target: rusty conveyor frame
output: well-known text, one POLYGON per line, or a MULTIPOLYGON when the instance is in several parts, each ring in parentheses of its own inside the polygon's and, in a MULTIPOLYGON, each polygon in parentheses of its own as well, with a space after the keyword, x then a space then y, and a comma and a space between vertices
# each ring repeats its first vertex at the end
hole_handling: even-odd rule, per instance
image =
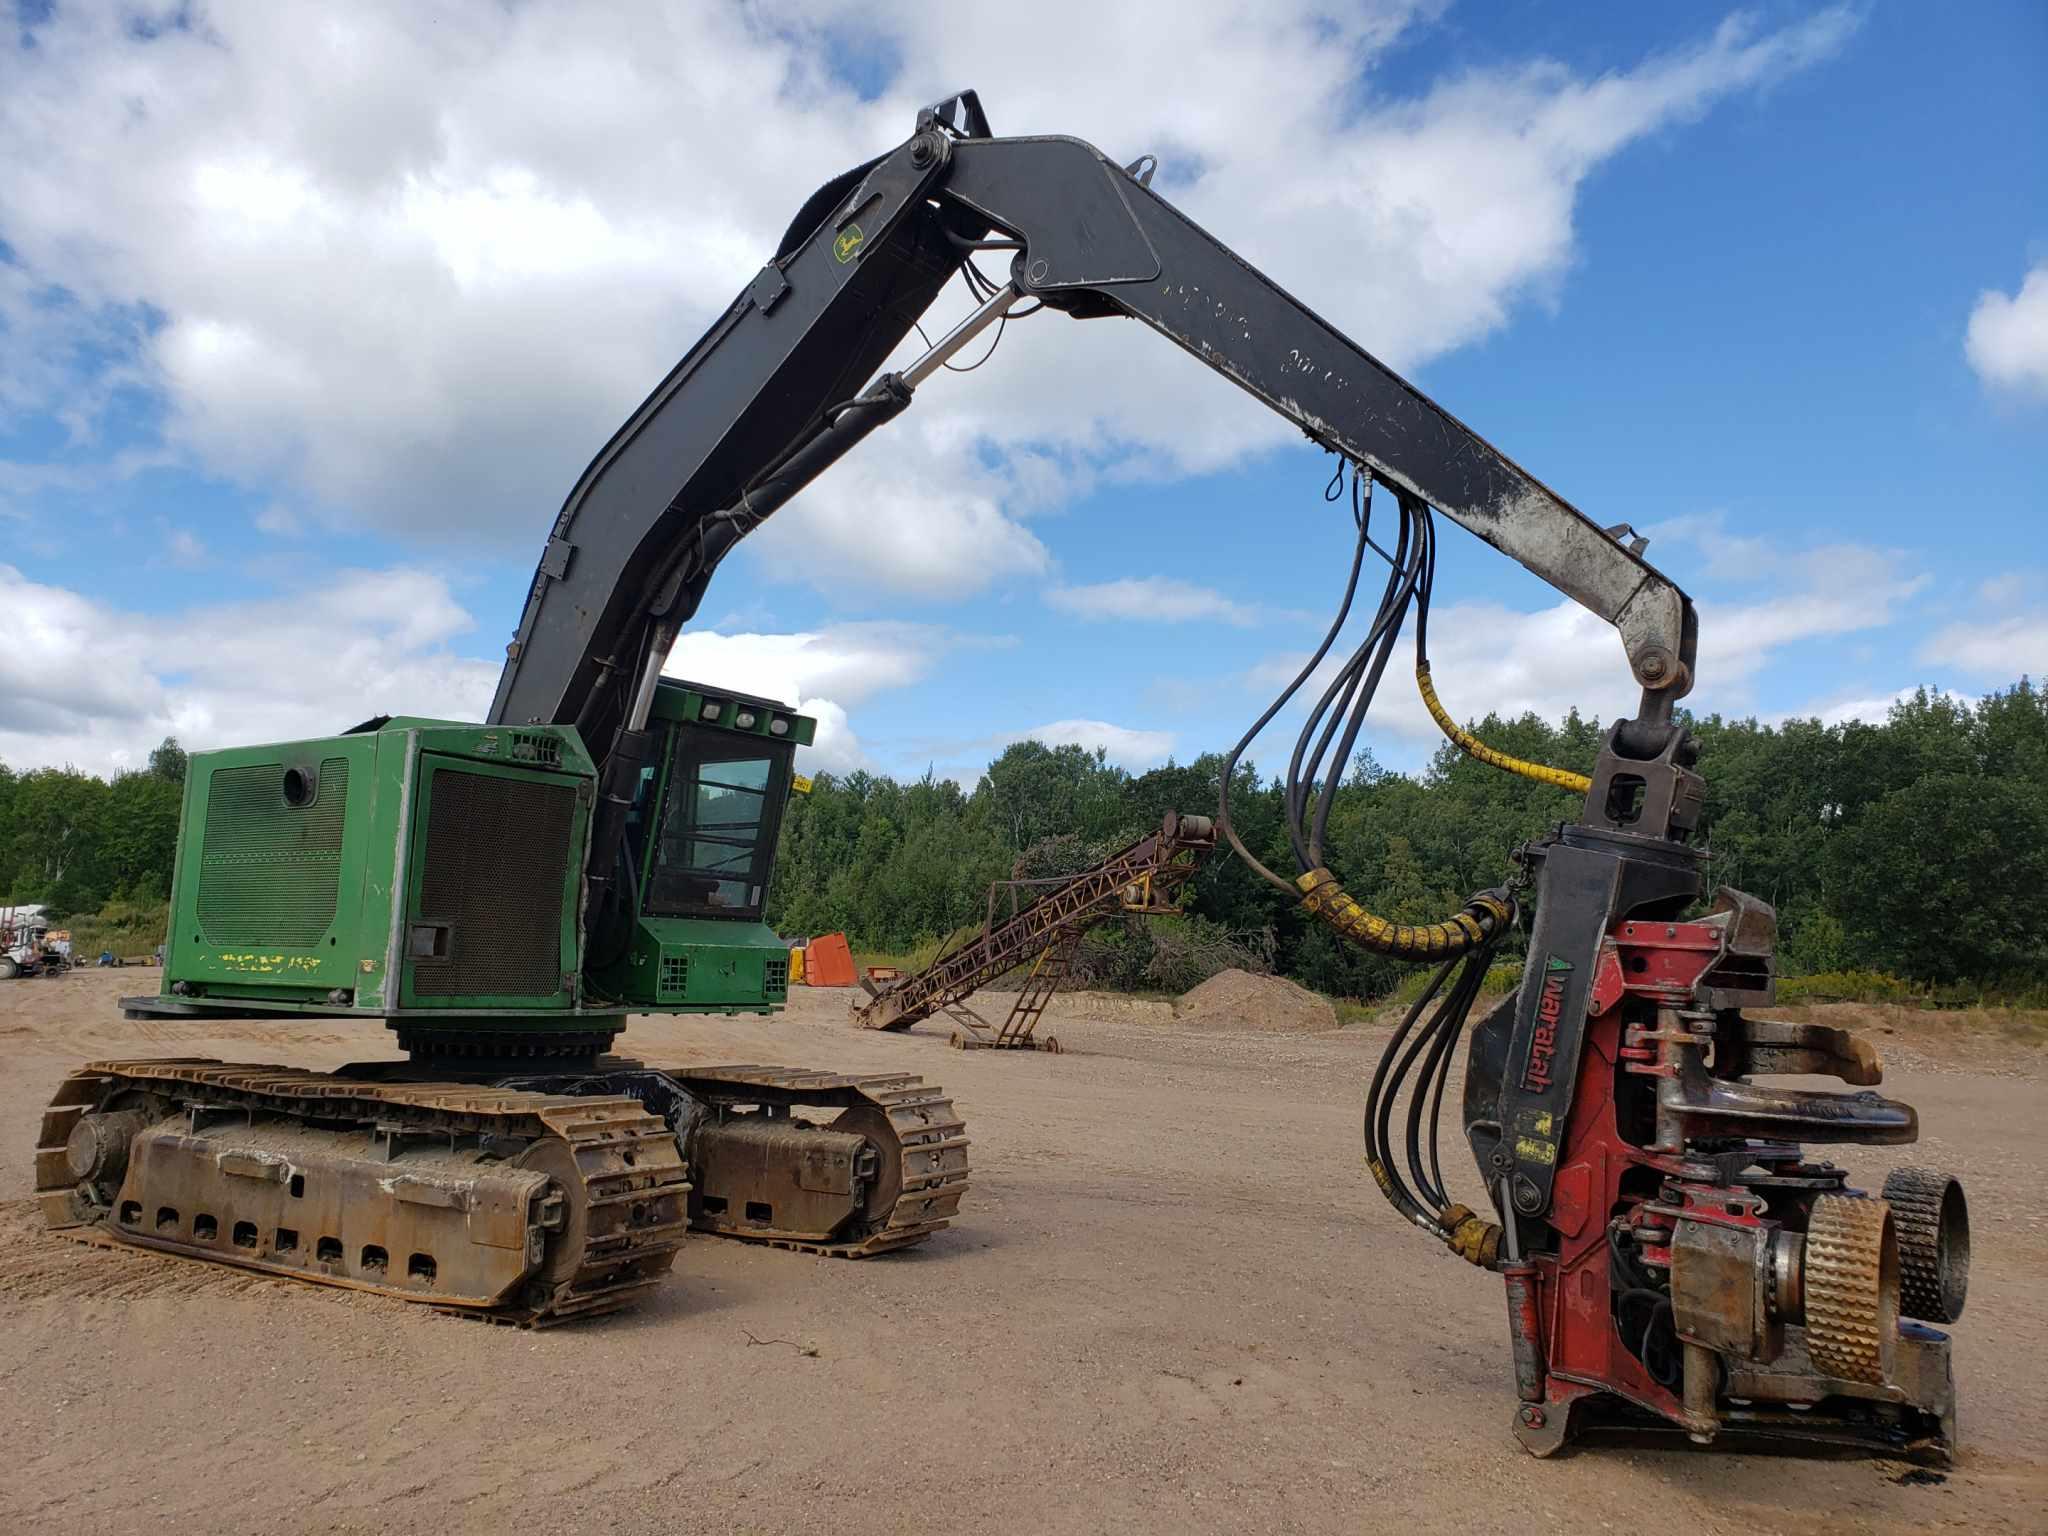
POLYGON ((993 882, 981 935, 885 991, 861 977, 871 999, 855 1011, 855 1021, 864 1028, 900 1031, 943 1010, 959 1025, 952 1042, 965 1048, 1060 1049, 1054 1039, 1038 1040, 1035 1033, 1040 1014, 1069 973, 1074 953, 1085 930, 1112 916, 1178 913, 1172 898, 1216 843, 1211 820, 1168 812, 1159 829, 1074 877, 993 882), (993 1027, 963 1005, 975 991, 1026 961, 1035 963, 1004 1024, 993 1027), (1013 897, 1031 887, 1050 887, 999 923, 995 919, 996 893, 1007 889, 1013 897))

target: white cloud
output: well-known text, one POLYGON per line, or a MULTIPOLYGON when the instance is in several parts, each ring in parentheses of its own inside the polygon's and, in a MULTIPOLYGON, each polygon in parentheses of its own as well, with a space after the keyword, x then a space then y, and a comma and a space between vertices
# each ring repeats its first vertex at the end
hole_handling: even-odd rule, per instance
POLYGON ((831 699, 811 698, 802 701, 801 710, 816 721, 813 744, 798 751, 795 770, 807 773, 828 772, 843 773, 872 766, 860 740, 851 727, 846 709, 831 699))
MULTIPOLYGON (((1433 607, 1429 628, 1433 680, 1446 711, 1462 722, 1493 713, 1509 719, 1527 712, 1554 721, 1573 709, 1606 722, 1635 712, 1640 696, 1613 628, 1567 599, 1531 612, 1494 602, 1466 602, 1433 607)), ((1747 594, 1740 600, 1700 600, 1698 682, 1685 704, 1698 713, 1748 713, 1756 708, 1756 684, 1774 658, 1799 643, 1885 627, 1926 583, 1926 577, 1903 574, 1901 553, 1838 543, 1800 552, 1774 551, 1770 562, 1748 568, 1747 594)), ((1441 737, 1412 680, 1412 633, 1405 636, 1379 686, 1364 739, 1368 746, 1391 737, 1411 745, 1431 745, 1441 737)), ((1349 652, 1341 637, 1338 654, 1324 660, 1291 706, 1259 738, 1266 754, 1293 741, 1308 702, 1321 695, 1349 652)), ((1263 699, 1277 694, 1312 654, 1304 650, 1272 654, 1239 676, 1247 691, 1263 699)), ((1722 536, 1718 519, 1662 524, 1666 536, 1698 537, 1708 549, 1722 536)))
POLYGON ((2028 270, 2016 294, 2008 295, 1992 288, 1981 293, 1970 315, 1965 341, 1965 352, 1970 365, 1988 386, 2048 398, 2048 261, 2028 270))
POLYGON ((1016 743, 1035 741, 1051 746, 1079 746, 1091 752, 1101 749, 1109 761, 1135 774, 1160 765, 1173 755, 1177 739, 1174 732, 1118 725, 1112 722, 1083 718, 1068 718, 1049 722, 1026 729, 1003 731, 976 737, 930 737, 905 747, 905 760, 923 764, 939 775, 970 787, 981 778, 991 760, 1016 743))
POLYGON ((175 734, 190 749, 330 735, 377 713, 408 713, 480 720, 488 707, 499 667, 459 656, 450 645, 474 626, 440 577, 408 568, 324 573, 319 585, 276 598, 200 606, 169 618, 120 611, 0 564, 0 610, 9 616, 9 643, 0 649, 0 760, 17 769, 67 763, 102 774, 139 766, 162 737, 175 734))
POLYGON ((1776 587, 1766 597, 1739 603, 1700 601, 1700 694, 1715 708, 1745 708, 1753 682, 1771 656, 1798 642, 1877 629, 1892 623, 1904 604, 1927 587, 1928 576, 1904 574, 1905 557, 1901 552, 1843 543, 1780 556, 1765 574, 1776 578, 1776 587))
POLYGON ((1932 635, 1920 652, 1923 661, 1949 666, 1970 675, 2002 685, 2017 681, 2023 674, 2037 679, 2048 677, 2048 609, 2037 608, 2031 611, 1949 624, 1932 635))
POLYGON ((1783 544, 1767 536, 1740 534, 1731 527, 1725 511, 1716 509, 1707 512, 1685 514, 1636 530, 1649 540, 1643 556, 1656 565, 1665 546, 1679 541, 1691 546, 1695 555, 1687 563, 1687 570, 1702 579, 1733 584, 1751 582, 1775 566, 1783 544))
POLYGON ((1047 604, 1071 615, 1090 621, 1125 621, 1180 622, 1211 619, 1237 627, 1253 627, 1262 621, 1258 606, 1239 603, 1212 589, 1168 577, 1128 578, 1080 586, 1055 586, 1044 594, 1047 604))
POLYGON ((819 721, 814 744, 799 753, 799 766, 808 771, 842 771, 874 766, 849 722, 848 707, 861 705, 876 695, 920 683, 958 640, 938 626, 899 623, 857 623, 833 626, 820 631, 777 634, 688 631, 680 637, 664 669, 667 675, 788 703, 819 721))
MULTIPOLYGON (((1569 600, 1529 613, 1490 601, 1437 605, 1430 619, 1432 677, 1442 703, 1461 722, 1494 713, 1510 719, 1529 712, 1552 721, 1574 708, 1605 720, 1632 711, 1640 694, 1630 679, 1625 656, 1611 626, 1569 600)), ((1411 745, 1432 745, 1441 733, 1423 704, 1413 678, 1412 634, 1404 634, 1375 696, 1362 742, 1367 746, 1391 736, 1411 745)), ((1346 640, 1339 640, 1343 654, 1326 657, 1286 711, 1260 736, 1252 755, 1257 758, 1292 742, 1308 705, 1321 695, 1350 653, 1346 640)), ((1277 694, 1307 661, 1310 651, 1292 651, 1266 657, 1239 676, 1244 688, 1262 702, 1277 694)))
POLYGON ((1833 726, 1855 721, 1870 724, 1881 724, 1888 718, 1890 710, 1914 691, 1909 687, 1884 696, 1841 700, 1813 709, 1795 712, 1797 718, 1819 718, 1824 726, 1833 726))
MULTIPOLYGON (((1853 721, 1874 725, 1884 725, 1895 706, 1911 698, 1919 691, 1918 687, 1906 687, 1883 696, 1842 698, 1779 715, 1774 720, 1818 718, 1824 726, 1835 726, 1853 721)), ((1931 689, 1936 693, 1959 705, 1972 706, 1978 701, 1973 697, 1953 690, 1931 689)))
POLYGON ((168 534, 165 543, 165 557, 171 565, 183 569, 196 569, 208 563, 208 553, 204 542, 188 529, 173 529, 168 534))
POLYGON ((292 508, 281 502, 272 502, 264 507, 255 515, 253 522, 257 530, 275 537, 295 537, 303 531, 303 524, 292 508))
POLYGON ((1989 685, 2007 686, 2024 676, 2039 680, 2048 677, 2048 604, 2041 600, 2042 572, 2022 567, 1982 580, 1968 617, 1945 624, 1926 639, 1917 653, 1921 663, 1944 667, 1989 685))
POLYGON ((1007 745, 1032 739, 1049 745, 1078 745, 1091 751, 1102 749, 1110 761, 1134 772, 1160 765, 1172 754, 1175 738, 1172 732, 1125 727, 1102 721, 1085 719, 1059 720, 1000 737, 995 745, 1007 745))
POLYGON ((923 679, 951 644, 948 632, 938 626, 885 622, 839 624, 820 631, 778 634, 689 631, 680 637, 664 670, 667 674, 775 698, 824 694, 858 705, 879 692, 905 687, 923 679))
POLYGON ((1687 543, 1702 559, 1701 572, 1718 586, 1717 596, 1698 598, 1700 637, 1696 690, 1687 703, 1700 712, 1752 709, 1755 683, 1769 661, 1800 642, 1869 631, 1889 626, 1930 581, 1926 575, 1909 573, 1910 558, 1904 551, 1845 542, 1789 550, 1782 542, 1733 530, 1721 512, 1673 518, 1644 531, 1651 535, 1653 560, 1659 543, 1687 543))
POLYGON ((88 316, 147 301, 165 317, 143 360, 173 408, 172 435, 208 464, 251 477, 281 476, 363 523, 406 529, 423 512, 439 528, 532 538, 533 522, 507 529, 506 508, 531 505, 538 520, 613 427, 772 248, 774 227, 861 135, 859 106, 733 8, 677 6, 667 15, 599 15, 561 5, 511 11, 482 3, 423 12, 409 5, 350 5, 310 26, 266 4, 225 4, 143 43, 113 7, 61 7, 10 60, 10 89, 0 99, 0 148, 11 170, 0 190, 0 225, 25 273, 67 286, 88 316), (729 129, 787 93, 810 104, 730 155, 729 129))
POLYGON ((966 596, 1002 578, 1043 572, 1049 561, 1041 541, 1004 511, 1000 477, 978 461, 968 443, 936 447, 914 423, 899 437, 885 430, 858 447, 749 539, 761 558, 760 573, 770 579, 803 580, 843 602, 859 606, 871 592, 942 599, 966 596))
MULTIPOLYGON (((63 273, 37 275, 16 262, 0 260, 0 336, 7 337, 6 366, 0 369, 0 425, 20 414, 46 410, 55 415, 72 444, 89 443, 96 435, 99 417, 117 389, 141 381, 137 370, 128 363, 105 360, 130 357, 142 343, 145 328, 139 311, 117 303, 82 303, 59 286, 63 273)), ((7 231, 5 187, 0 185, 0 239, 7 231)), ((0 95, 0 144, 5 142, 6 102, 0 95)))
POLYGON ((2038 587, 2042 580, 2041 573, 2027 570, 2012 570, 1984 580, 1979 587, 1979 596, 1984 603, 2003 608, 2012 605, 2025 593, 2038 587))
MULTIPOLYGON (((60 405, 83 433, 117 382, 160 391, 172 444, 211 470, 273 485, 310 518, 428 537, 527 543, 592 452, 770 253, 788 216, 823 179, 905 136, 915 106, 973 78, 1003 132, 1080 132, 1119 157, 1159 151, 1168 194, 1379 355, 1407 368, 1500 327, 1520 302, 1554 294, 1572 260, 1577 191, 1594 168, 1632 142, 1828 54, 1854 24, 1839 10, 1766 34, 1733 20, 1696 45, 1589 79, 1548 63, 1470 73, 1405 101, 1383 95, 1373 65, 1432 6, 1180 1, 1168 7, 1047 0, 1024 29, 991 9, 913 4, 633 7, 353 4, 306 18, 260 0, 227 0, 144 43, 115 7, 65 6, 35 24, 0 96, 0 233, 16 255, 0 272, 0 322, 27 352, 0 410, 60 405), (872 101, 832 76, 829 39, 862 32, 908 62, 872 101), (1172 48, 1175 89, 1132 90, 1129 61, 1172 48), (76 358, 124 359, 81 383, 76 358)), ((865 591, 953 595, 1047 563, 1024 518, 1103 478, 1219 468, 1289 436, 1221 380, 1125 327, 1046 316, 1011 328, 995 367, 927 385, 913 411, 783 512, 759 535, 768 568, 858 601, 865 591)))
POLYGON ((162 687, 147 661, 147 645, 114 614, 72 591, 34 583, 13 566, 0 565, 0 610, 8 614, 7 642, 0 646, 0 744, 15 739, 12 751, 0 745, 0 758, 15 766, 38 766, 58 758, 25 752, 21 743, 91 721, 117 722, 116 730, 161 710, 162 687))
MULTIPOLYGON (((0 564, 0 612, 8 615, 8 644, 0 649, 0 761, 15 769, 67 763, 102 774, 139 766, 166 734, 195 749, 329 735, 383 712, 479 720, 487 713, 499 670, 497 663, 463 657, 456 648, 476 624, 440 577, 407 567, 325 573, 318 585, 273 598, 199 606, 169 618, 124 611, 0 564)), ((799 764, 811 771, 874 767, 849 721, 848 710, 922 681, 955 649, 1003 643, 1000 638, 959 636, 934 625, 852 622, 802 634, 686 632, 665 669, 669 675, 791 703, 818 720, 816 742, 799 753, 799 764)))
MULTIPOLYGON (((48 491, 95 490, 172 462, 173 455, 159 446, 124 448, 100 464, 24 463, 0 458, 0 517, 46 526, 50 520, 40 498, 48 491)), ((14 366, 15 356, 11 351, 5 358, 9 367, 14 366)), ((7 332, 4 317, 0 317, 0 337, 7 332)), ((0 381, 5 379, 7 370, 0 367, 0 381)))
MULTIPOLYGON (((673 5, 616 13, 559 5, 353 3, 312 24, 256 0, 222 0, 194 25, 139 42, 115 8, 60 7, 13 56, 0 102, 0 230, 15 258, 0 265, 0 414, 56 409, 76 440, 90 439, 114 390, 141 387, 162 397, 168 444, 125 452, 115 474, 178 454, 276 493, 255 524, 273 535, 328 524, 525 548, 591 453, 771 251, 789 215, 819 181, 904 136, 914 107, 972 78, 1004 132, 1080 132, 1120 158, 1157 150, 1167 195, 1378 354, 1407 368, 1505 325, 1519 304, 1554 297, 1572 262, 1577 195, 1588 174, 1627 145, 1829 53, 1853 24, 1840 10, 1767 34, 1732 21, 1692 46, 1590 79, 1547 62, 1476 72, 1395 100, 1374 66, 1432 8, 1392 0, 1330 12, 1306 1, 1113 7, 1049 0, 1026 30, 975 8, 790 2, 769 8, 673 5), (866 32, 908 61, 871 101, 831 75, 827 38, 866 32), (1128 60, 1154 52, 1171 31, 1177 89, 1132 91, 1128 60), (734 124, 774 121, 734 153, 734 124)), ((1218 469, 1291 435, 1226 383, 1132 328, 1044 317, 1011 327, 993 366, 932 381, 909 413, 774 518, 752 541, 768 575, 808 581, 849 604, 904 594, 954 597, 1051 564, 1030 519, 1105 481, 1218 469)), ((404 570, 340 575, 309 594, 146 620, 16 576, 8 595, 36 605, 45 673, 0 714, 0 756, 116 767, 174 729, 196 744, 324 732, 386 708, 478 716, 497 668, 455 653, 469 620, 442 583, 404 570)), ((821 719, 814 767, 866 762, 847 710, 920 679, 956 636, 912 626, 834 626, 799 634, 694 632, 670 669, 797 702, 821 719)), ((1626 677, 1611 637, 1570 610, 1511 616, 1512 640, 1439 639, 1440 672, 1489 680, 1469 709, 1597 702, 1626 677)), ((1160 615, 1245 624, 1273 616, 1189 583, 1132 580, 1057 589, 1069 612, 1141 597, 1160 615)), ((1171 750, 1171 734, 1074 719, 1039 728, 1146 766, 1171 750)), ((0 463, 0 514, 15 509, 76 471, 0 463)), ((1401 706, 1396 726, 1428 734, 1418 709, 1401 706)))

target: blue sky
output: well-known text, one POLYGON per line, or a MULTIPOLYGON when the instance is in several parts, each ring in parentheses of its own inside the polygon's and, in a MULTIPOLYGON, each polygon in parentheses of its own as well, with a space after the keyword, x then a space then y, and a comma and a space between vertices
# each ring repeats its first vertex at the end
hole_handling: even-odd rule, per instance
MULTIPOLYGON (((356 6, 307 28, 263 6, 198 6, 183 26, 94 7, 24 7, 0 70, 0 687, 0 761, 120 768, 171 730, 196 746, 325 732, 377 711, 481 710, 546 526, 583 461, 758 265, 816 182, 902 138, 918 102, 974 83, 1000 132, 1073 131, 1121 159, 1155 151, 1174 200, 1597 519, 1651 531, 1651 556, 1702 605, 1702 710, 1870 715, 1919 682, 1971 694, 2048 670, 2040 524, 2048 426, 2048 16, 2037 5, 1749 9, 1428 5, 1048 8, 1043 36, 1016 34, 1010 17, 817 1, 598 19, 550 6, 453 8, 430 29, 403 7, 356 6)), ((1015 326, 988 368, 928 385, 909 414, 774 520, 724 568, 675 664, 707 680, 799 697, 827 721, 815 765, 973 775, 1002 742, 1033 731, 1104 746, 1133 767, 1229 744, 1335 604, 1348 529, 1321 497, 1328 462, 1136 326, 1045 317, 1015 326)), ((1431 638, 1452 710, 1615 711, 1631 698, 1618 644, 1497 553, 1447 527, 1431 638)), ((1427 755, 1427 719, 1392 687, 1372 748, 1399 767, 1427 755)))

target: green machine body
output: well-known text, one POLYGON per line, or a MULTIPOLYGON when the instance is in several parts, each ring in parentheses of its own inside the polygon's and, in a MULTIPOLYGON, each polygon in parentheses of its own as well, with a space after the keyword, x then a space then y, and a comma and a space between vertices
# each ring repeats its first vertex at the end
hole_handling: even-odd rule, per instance
POLYGON ((816 722, 774 702, 663 679, 649 721, 661 748, 641 776, 621 856, 631 866, 616 910, 583 929, 583 860, 599 778, 574 728, 486 726, 412 717, 383 718, 336 737, 193 754, 187 776, 160 993, 123 1001, 131 1014, 381 1016, 399 1031, 401 1042, 518 1037, 588 1040, 618 1033, 627 1012, 773 1012, 786 1001, 787 949, 763 920, 780 821, 792 783, 794 748, 813 741, 816 722))

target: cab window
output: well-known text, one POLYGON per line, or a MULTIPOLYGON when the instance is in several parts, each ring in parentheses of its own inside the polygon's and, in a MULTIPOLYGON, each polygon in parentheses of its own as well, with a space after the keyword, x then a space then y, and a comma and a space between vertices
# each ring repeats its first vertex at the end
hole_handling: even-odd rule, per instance
POLYGON ((712 745, 681 729, 676 733, 675 756, 661 813, 653 866, 647 892, 647 911, 656 915, 723 915, 759 917, 778 819, 779 764, 774 757, 751 754, 746 745, 723 740, 712 745))

